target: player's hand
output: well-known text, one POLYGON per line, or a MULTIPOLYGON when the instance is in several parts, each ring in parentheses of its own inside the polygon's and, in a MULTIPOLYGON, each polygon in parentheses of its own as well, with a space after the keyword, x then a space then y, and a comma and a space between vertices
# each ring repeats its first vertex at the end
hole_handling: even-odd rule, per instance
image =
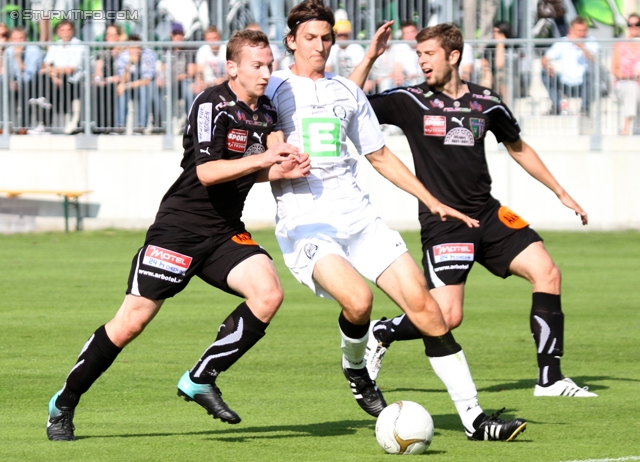
POLYGON ((308 154, 304 153, 291 154, 288 159, 281 164, 282 169, 284 174, 283 178, 288 179, 292 179, 305 177, 310 174, 311 166, 311 161, 308 154))
POLYGON ((383 54, 386 49, 388 41, 392 32, 391 26, 393 25, 394 21, 388 21, 378 28, 378 29, 372 38, 369 46, 366 51, 366 56, 370 59, 374 60, 383 54))
POLYGON ((290 155, 297 155, 299 151, 297 147, 287 143, 280 142, 275 144, 262 154, 262 168, 266 168, 270 167, 275 164, 279 164, 287 161, 290 155))
POLYGON ((283 143, 286 141, 284 137, 284 133, 281 131, 274 131, 268 134, 266 142, 267 148, 271 148, 273 146, 278 143, 283 143))
POLYGON ((468 216, 438 201, 437 203, 429 207, 431 212, 435 215, 440 216, 441 220, 446 222, 448 218, 460 221, 464 223, 470 228, 480 227, 479 221, 468 216))
POLYGON ((557 196, 563 204, 567 207, 573 210, 581 219, 583 225, 588 225, 588 216, 586 212, 565 192, 562 193, 557 196))

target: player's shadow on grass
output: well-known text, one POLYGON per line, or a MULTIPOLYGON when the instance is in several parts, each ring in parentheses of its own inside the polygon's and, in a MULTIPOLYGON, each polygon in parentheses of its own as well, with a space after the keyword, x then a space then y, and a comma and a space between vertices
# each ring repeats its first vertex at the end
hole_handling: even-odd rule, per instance
MULTIPOLYGON (((513 390, 529 389, 533 391, 536 383, 535 379, 528 378, 515 381, 511 381, 484 387, 478 388, 478 392, 497 392, 513 390)), ((628 380, 637 381, 639 380, 631 379, 617 378, 609 376, 572 376, 570 377, 579 387, 588 386, 589 391, 595 392, 603 390, 609 389, 609 386, 597 384, 597 382, 613 380, 628 380)))
POLYGON ((350 435, 363 428, 369 428, 372 434, 374 433, 375 419, 366 420, 351 420, 323 422, 299 425, 284 425, 244 427, 240 426, 226 426, 220 429, 190 432, 176 432, 106 435, 86 436, 77 437, 78 439, 99 438, 130 438, 153 437, 209 435, 211 439, 233 442, 241 442, 251 439, 277 439, 297 437, 330 437, 350 435))
MULTIPOLYGON (((479 392, 497 392, 513 390, 533 390, 537 381, 533 378, 527 378, 518 380, 505 382, 477 388, 479 392)), ((618 378, 610 376, 572 376, 570 377, 579 387, 588 386, 589 391, 596 392, 610 388, 609 386, 597 384, 597 382, 613 380, 640 382, 640 380, 625 378, 618 378)), ((383 391, 387 393, 404 392, 443 393, 447 393, 445 389, 411 388, 407 387, 391 388, 380 386, 383 391)), ((476 379, 476 386, 484 381, 476 379)), ((496 381, 493 378, 491 382, 496 381)))

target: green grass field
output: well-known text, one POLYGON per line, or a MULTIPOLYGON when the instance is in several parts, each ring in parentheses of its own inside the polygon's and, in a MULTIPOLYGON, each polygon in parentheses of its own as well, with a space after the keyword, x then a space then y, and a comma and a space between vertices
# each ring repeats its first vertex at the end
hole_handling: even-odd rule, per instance
MULTIPOLYGON (((285 303, 262 341, 218 381, 227 402, 244 418, 236 427, 213 420, 198 406, 176 397, 176 382, 213 340, 219 324, 240 301, 194 280, 184 292, 166 304, 141 337, 127 347, 81 402, 75 416, 77 443, 49 443, 45 433, 48 399, 61 387, 84 342, 97 327, 111 318, 122 301, 131 259, 143 240, 142 232, 106 231, 0 236, 0 254, 6 266, 0 279, 0 442, 0 461, 197 461, 387 461, 394 456, 384 454, 375 441, 373 419, 358 408, 341 373, 336 304, 318 298, 296 282, 284 267, 271 231, 255 232, 254 237, 273 254, 285 289, 285 303)), ((526 282, 513 278, 503 281, 476 266, 468 284, 465 322, 454 334, 466 353, 485 411, 507 407, 506 416, 528 418, 528 429, 513 443, 467 441, 450 398, 430 368, 420 341, 393 344, 378 381, 388 402, 402 399, 417 401, 431 411, 436 429, 433 444, 423 458, 435 461, 565 461, 614 458, 640 461, 640 314, 640 234, 636 232, 606 233, 543 233, 546 244, 563 273, 563 304, 566 328, 563 372, 600 395, 596 399, 534 398, 532 394, 536 374, 534 345, 529 331, 530 288, 526 282)), ((382 293, 376 292, 374 316, 393 316, 399 311, 382 293)), ((404 233, 414 256, 419 260, 419 234, 404 233)))

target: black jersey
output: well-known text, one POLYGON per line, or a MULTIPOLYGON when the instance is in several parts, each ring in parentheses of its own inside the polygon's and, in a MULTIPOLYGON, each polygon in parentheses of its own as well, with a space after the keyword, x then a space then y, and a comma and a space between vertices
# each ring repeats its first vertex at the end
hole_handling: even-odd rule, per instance
MULTIPOLYGON (((469 92, 455 100, 443 93, 436 91, 425 82, 416 86, 393 89, 370 97, 370 102, 380 123, 399 126, 403 130, 411 148, 417 177, 435 197, 443 203, 467 214, 477 211, 490 200, 491 182, 485 154, 484 141, 487 131, 492 131, 498 142, 519 140, 520 127, 510 111, 501 101, 497 94, 486 88, 472 83, 468 83, 469 92)), ((421 219, 431 214, 426 206, 420 202, 421 219)))
POLYGON ((219 235, 226 236, 245 231, 241 218, 245 200, 257 177, 257 172, 229 181, 207 187, 202 185, 196 174, 196 167, 205 163, 222 159, 236 159, 266 151, 266 137, 273 129, 277 115, 268 97, 260 97, 255 111, 237 97, 225 81, 198 94, 192 105, 183 137, 184 154, 181 164, 183 172, 162 199, 155 223, 166 223, 205 236, 219 235))

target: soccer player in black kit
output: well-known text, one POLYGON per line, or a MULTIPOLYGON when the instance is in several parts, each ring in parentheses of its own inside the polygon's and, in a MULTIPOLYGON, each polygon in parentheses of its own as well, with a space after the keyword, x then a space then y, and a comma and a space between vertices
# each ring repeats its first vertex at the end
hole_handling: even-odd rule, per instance
MULTIPOLYGON (((412 151, 417 177, 443 203, 479 220, 480 228, 469 228, 454 221, 442 221, 420 203, 419 210, 424 270, 430 291, 442 309, 447 324, 452 329, 462 323, 465 282, 475 260, 502 279, 514 274, 530 281, 533 290, 530 324, 536 347, 539 372, 533 396, 597 397, 561 373, 560 358, 563 354, 564 317, 560 302, 561 274, 543 245, 541 238, 524 219, 491 196, 491 182, 484 149, 484 138, 489 130, 504 144, 512 158, 537 180, 554 192, 562 203, 580 216, 583 226, 588 222, 587 214, 559 184, 533 149, 521 139, 519 125, 498 94, 484 87, 461 80, 458 71, 463 45, 462 33, 450 23, 423 29, 417 36, 417 55, 427 81, 419 85, 394 89, 369 98, 380 124, 397 125, 404 131, 412 151)), ((419 333, 404 315, 390 320, 372 321, 367 356, 370 377, 377 377, 384 354, 393 341, 420 338, 419 333)), ((365 59, 350 78, 361 85, 373 62, 384 50, 383 44, 373 42, 365 59)))
MULTIPOLYGON (((74 411, 82 395, 114 361, 121 350, 139 335, 157 313, 166 298, 172 297, 185 288, 192 277, 197 276, 212 286, 245 299, 222 323, 215 339, 190 371, 185 372, 178 382, 178 395, 203 407, 214 417, 233 425, 242 420, 223 400, 215 382, 218 375, 229 368, 261 338, 283 299, 282 289, 274 266, 267 252, 252 240, 241 219, 245 199, 254 182, 306 176, 311 165, 307 157, 290 144, 280 143, 266 149, 266 137, 273 128, 277 114, 264 94, 271 72, 273 60, 267 36, 258 31, 240 31, 232 37, 227 46, 227 70, 229 80, 198 95, 192 105, 183 138, 184 156, 181 164, 183 172, 162 199, 155 221, 148 230, 144 245, 133 258, 125 300, 113 319, 97 329, 84 346, 62 389, 50 399, 47 432, 49 440, 75 441, 73 421, 74 411)), ((213 330, 217 330, 219 323, 211 322, 213 330)))

